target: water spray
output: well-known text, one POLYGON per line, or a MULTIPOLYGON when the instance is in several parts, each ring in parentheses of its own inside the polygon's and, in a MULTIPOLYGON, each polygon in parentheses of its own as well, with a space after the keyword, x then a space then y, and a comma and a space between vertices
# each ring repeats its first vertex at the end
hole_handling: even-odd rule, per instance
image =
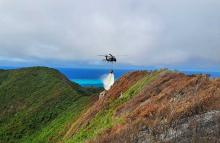
POLYGON ((112 86, 114 83, 114 74, 112 69, 109 74, 103 76, 102 80, 104 88, 106 89, 104 90, 109 90, 112 86))

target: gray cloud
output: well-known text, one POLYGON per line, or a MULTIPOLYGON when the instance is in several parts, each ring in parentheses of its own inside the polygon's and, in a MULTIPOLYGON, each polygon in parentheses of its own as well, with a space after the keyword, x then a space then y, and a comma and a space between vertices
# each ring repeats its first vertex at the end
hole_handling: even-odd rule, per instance
POLYGON ((95 55, 112 52, 117 55, 129 55, 126 57, 121 57, 121 63, 126 62, 137 65, 167 65, 171 66, 178 65, 185 65, 207 67, 220 66, 220 9, 220 0, 185 0, 183 1, 169 0, 164 1, 154 0, 65 0, 61 1, 57 0, 36 0, 38 1, 22 0, 17 1, 9 0, 0 0, 0 61, 10 60, 19 62, 26 61, 50 59, 51 60, 69 61, 80 60, 95 60, 100 59, 95 55))

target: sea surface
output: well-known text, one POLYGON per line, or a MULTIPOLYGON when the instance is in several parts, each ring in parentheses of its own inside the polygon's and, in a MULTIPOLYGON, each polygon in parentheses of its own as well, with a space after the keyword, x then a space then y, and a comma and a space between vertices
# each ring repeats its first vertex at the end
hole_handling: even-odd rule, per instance
MULTIPOLYGON (((103 83, 102 82, 103 76, 104 76, 110 72, 110 70, 106 69, 85 69, 76 68, 70 69, 72 68, 57 68, 60 72, 64 74, 66 77, 72 81, 77 83, 81 85, 82 86, 90 86, 99 87, 103 87, 103 83)), ((115 69, 114 72, 115 79, 117 79, 121 77, 124 74, 130 71, 134 71, 135 70, 121 69, 115 69)))
MULTIPOLYGON (((109 73, 111 71, 107 69, 83 69, 77 68, 73 69, 69 68, 58 68, 58 70, 69 78, 70 80, 79 84, 82 86, 86 86, 103 87, 102 78, 104 75, 109 73)), ((219 78, 220 76, 220 71, 213 71, 195 70, 179 70, 177 71, 182 72, 188 75, 199 74, 207 74, 211 76, 209 77, 215 78, 219 78)), ((136 70, 126 69, 115 69, 114 71, 115 79, 117 79, 121 77, 124 74, 131 71, 135 71, 136 70)))
MULTIPOLYGON (((68 79, 81 85, 82 86, 89 87, 87 86, 99 87, 103 87, 102 79, 104 75, 108 74, 111 71, 108 69, 95 69, 77 68, 55 68, 65 75, 68 79)), ((178 70, 176 71, 182 72, 188 75, 197 74, 206 74, 210 75, 211 78, 220 78, 220 69, 219 71, 205 70, 178 70)), ((114 69, 115 80, 121 77, 124 74, 131 71, 135 71, 136 70, 126 69, 114 69)), ((1 67, 0 65, 0 69, 16 69, 16 67, 1 67)), ((145 69, 148 70, 150 69, 145 69)), ((151 68, 150 70, 152 70, 151 68)))

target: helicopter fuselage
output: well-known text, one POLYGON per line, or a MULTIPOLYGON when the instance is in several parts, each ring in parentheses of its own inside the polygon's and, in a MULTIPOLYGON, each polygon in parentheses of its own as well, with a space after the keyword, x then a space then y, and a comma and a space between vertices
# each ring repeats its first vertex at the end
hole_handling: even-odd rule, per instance
POLYGON ((106 55, 105 58, 106 61, 109 62, 116 62, 118 60, 114 57, 116 56, 109 55, 106 55))

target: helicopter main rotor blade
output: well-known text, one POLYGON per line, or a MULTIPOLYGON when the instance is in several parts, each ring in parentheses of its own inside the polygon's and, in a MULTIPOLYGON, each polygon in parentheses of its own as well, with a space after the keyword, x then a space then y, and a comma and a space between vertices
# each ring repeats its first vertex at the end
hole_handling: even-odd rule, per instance
POLYGON ((129 56, 127 55, 115 55, 118 56, 129 56))
POLYGON ((99 56, 108 56, 106 55, 96 55, 99 56))

